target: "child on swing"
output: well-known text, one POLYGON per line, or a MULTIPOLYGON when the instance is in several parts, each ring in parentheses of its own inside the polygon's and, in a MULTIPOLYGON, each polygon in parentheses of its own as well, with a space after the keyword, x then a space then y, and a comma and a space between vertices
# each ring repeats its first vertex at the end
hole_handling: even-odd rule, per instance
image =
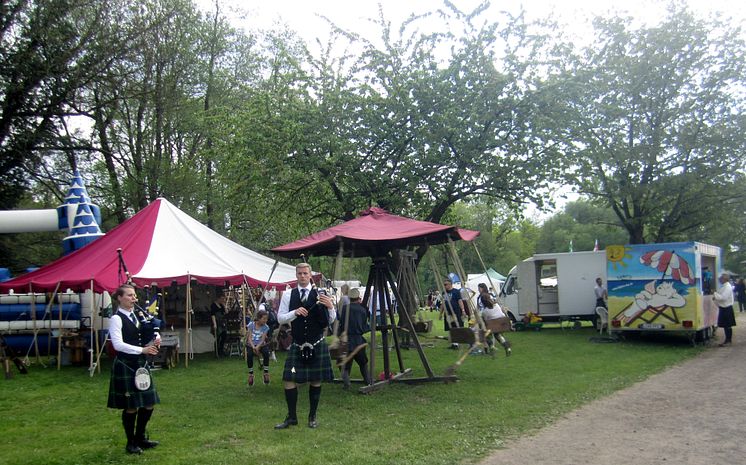
POLYGON ((248 332, 247 343, 247 363, 249 371, 248 382, 249 387, 254 385, 254 356, 262 356, 263 377, 263 381, 265 385, 270 383, 269 368, 269 358, 270 358, 268 334, 270 329, 268 323, 268 312, 265 310, 259 310, 256 314, 255 319, 247 325, 248 332))

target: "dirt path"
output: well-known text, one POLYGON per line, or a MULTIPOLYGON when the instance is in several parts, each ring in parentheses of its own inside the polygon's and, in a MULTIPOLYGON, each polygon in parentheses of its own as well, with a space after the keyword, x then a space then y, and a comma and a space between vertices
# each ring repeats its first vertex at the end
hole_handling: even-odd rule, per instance
MULTIPOLYGON (((697 357, 610 396, 593 402, 571 412, 554 424, 539 431, 536 435, 511 442, 482 461, 480 465, 576 465, 583 464, 606 465, 630 464, 727 465, 746 463, 746 371, 746 314, 737 315, 738 326, 734 330, 734 345, 720 348, 715 345, 697 357)), ((717 336, 723 337, 720 329, 717 336)))

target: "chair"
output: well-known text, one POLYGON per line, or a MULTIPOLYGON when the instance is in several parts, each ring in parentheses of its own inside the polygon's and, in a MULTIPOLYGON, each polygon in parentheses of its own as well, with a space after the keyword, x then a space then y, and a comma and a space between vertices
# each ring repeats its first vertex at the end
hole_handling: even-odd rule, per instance
POLYGON ((602 335, 605 326, 608 334, 608 310, 604 307, 598 306, 594 309, 597 316, 596 325, 599 331, 599 335, 602 335))

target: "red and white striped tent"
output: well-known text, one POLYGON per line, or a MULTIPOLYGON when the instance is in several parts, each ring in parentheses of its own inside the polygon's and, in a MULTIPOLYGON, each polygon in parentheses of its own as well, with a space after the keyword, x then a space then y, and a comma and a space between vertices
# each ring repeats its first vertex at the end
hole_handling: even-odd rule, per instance
POLYGON ((0 292, 32 292, 71 289, 80 291, 91 289, 96 292, 113 291, 123 282, 118 251, 120 248, 123 261, 135 284, 143 286, 154 284, 163 287, 173 283, 184 284, 191 280, 204 284, 220 285, 224 284, 275 287, 281 290, 296 280, 294 267, 274 260, 242 246, 222 236, 180 210, 164 198, 159 198, 99 239, 74 252, 36 270, 0 284, 0 292))

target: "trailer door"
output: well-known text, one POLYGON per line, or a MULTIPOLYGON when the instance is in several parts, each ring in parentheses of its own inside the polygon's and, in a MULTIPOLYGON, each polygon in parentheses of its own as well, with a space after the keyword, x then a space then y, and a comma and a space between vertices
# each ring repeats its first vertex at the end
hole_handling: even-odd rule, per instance
POLYGON ((518 299, 519 313, 523 315, 529 312, 537 313, 538 309, 538 300, 537 273, 535 263, 532 259, 518 263, 518 299))

